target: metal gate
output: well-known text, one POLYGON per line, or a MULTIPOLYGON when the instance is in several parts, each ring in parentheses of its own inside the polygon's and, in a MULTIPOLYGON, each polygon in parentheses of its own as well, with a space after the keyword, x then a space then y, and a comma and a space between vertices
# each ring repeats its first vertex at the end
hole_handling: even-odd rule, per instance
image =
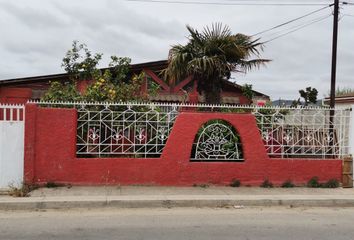
POLYGON ((24 105, 14 105, 0 104, 0 189, 7 189, 10 185, 17 186, 21 186, 23 179, 24 157, 24 105))

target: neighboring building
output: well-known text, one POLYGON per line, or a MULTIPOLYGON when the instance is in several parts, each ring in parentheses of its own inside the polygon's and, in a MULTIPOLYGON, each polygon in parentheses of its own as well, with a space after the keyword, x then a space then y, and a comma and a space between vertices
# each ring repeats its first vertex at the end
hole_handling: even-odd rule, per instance
MULTIPOLYGON (((161 79, 158 72, 167 67, 168 62, 164 60, 162 61, 157 61, 131 65, 131 74, 137 74, 143 71, 146 75, 145 80, 142 86, 142 93, 147 93, 151 83, 158 84, 160 88, 156 96, 149 96, 149 100, 157 102, 173 102, 204 103, 204 97, 197 92, 197 82, 191 77, 178 81, 172 86, 161 79)), ((50 81, 57 81, 64 82, 69 81, 68 74, 64 73, 65 74, 57 74, 41 76, 20 78, 3 80, 0 80, 0 103, 24 103, 30 100, 39 100, 45 93, 50 85, 50 81)), ((251 104, 250 100, 245 97, 242 92, 242 87, 239 85, 228 81, 224 81, 222 87, 222 103, 229 104, 251 104)), ((268 96, 262 93, 253 90, 254 95, 253 102, 254 104, 263 105, 270 100, 268 96)), ((93 80, 78 80, 78 88, 81 90, 85 89, 93 80)))
MULTIPOLYGON (((354 93, 349 93, 344 95, 338 96, 335 99, 335 106, 338 107, 352 107, 350 106, 354 105, 354 93)), ((323 102, 324 105, 330 105, 330 98, 328 97, 324 99, 323 102)))

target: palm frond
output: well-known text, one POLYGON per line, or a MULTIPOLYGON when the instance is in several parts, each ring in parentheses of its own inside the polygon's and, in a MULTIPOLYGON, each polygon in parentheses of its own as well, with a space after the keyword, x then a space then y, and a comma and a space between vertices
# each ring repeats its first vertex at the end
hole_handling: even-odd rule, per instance
POLYGON ((247 72, 255 68, 259 68, 266 65, 266 63, 270 62, 272 60, 266 59, 254 59, 245 61, 243 60, 238 62, 238 64, 237 64, 240 70, 244 70, 242 71, 247 72))
POLYGON ((252 69, 258 68, 271 60, 261 58, 260 54, 263 50, 264 44, 258 39, 254 39, 251 37, 240 33, 233 35, 229 27, 224 26, 220 23, 215 23, 210 26, 205 27, 201 33, 187 24, 187 29, 189 33, 189 42, 185 45, 173 45, 169 53, 168 62, 168 66, 164 71, 165 79, 169 79, 170 82, 179 81, 192 74, 199 82, 199 88, 211 86, 210 84, 219 84, 222 79, 228 79, 232 72, 246 72, 252 69))

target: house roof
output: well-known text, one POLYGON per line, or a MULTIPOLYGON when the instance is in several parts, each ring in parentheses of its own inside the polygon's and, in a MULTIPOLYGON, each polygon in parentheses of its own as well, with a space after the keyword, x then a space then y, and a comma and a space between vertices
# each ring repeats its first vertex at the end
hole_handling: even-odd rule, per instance
MULTIPOLYGON (((17 78, 0 80, 0 87, 4 87, 11 86, 21 87, 21 85, 28 85, 26 84, 34 85, 46 83, 50 81, 67 81, 69 74, 65 73, 61 73, 59 74, 55 74, 36 76, 31 77, 17 78)), ((134 73, 138 73, 144 69, 148 69, 154 71, 158 71, 163 69, 167 67, 168 61, 166 60, 158 60, 160 61, 155 61, 143 63, 133 64, 130 65, 131 71, 134 73)), ((222 83, 227 86, 241 90, 242 86, 232 82, 226 80, 222 83)), ((260 97, 264 97, 269 99, 269 96, 257 91, 253 90, 255 96, 260 97)), ((110 68, 102 68, 103 71, 110 68)))
MULTIPOLYGON (((59 74, 55 74, 36 76, 31 77, 17 78, 0 80, 0 86, 6 86, 16 84, 23 84, 40 82, 57 81, 63 81, 68 80, 68 78, 69 74, 65 73, 61 73, 59 74)), ((163 66, 167 65, 167 60, 163 60, 159 61, 150 62, 135 64, 131 64, 131 68, 132 72, 138 72, 146 68, 147 68, 151 70, 161 70, 163 66)), ((105 70, 109 68, 103 68, 100 70, 105 70)))
MULTIPOLYGON (((238 88, 238 89, 242 90, 242 86, 233 82, 231 82, 227 80, 226 79, 223 83, 226 85, 228 85, 232 87, 238 88)), ((253 90, 252 89, 253 93, 257 96, 261 96, 264 97, 269 98, 269 96, 257 91, 253 90)))
MULTIPOLYGON (((348 94, 347 94, 340 96, 335 97, 335 103, 354 103, 354 93, 350 93, 348 94)), ((327 96, 324 100, 325 105, 326 104, 329 104, 330 100, 329 96, 328 98, 327 96)))

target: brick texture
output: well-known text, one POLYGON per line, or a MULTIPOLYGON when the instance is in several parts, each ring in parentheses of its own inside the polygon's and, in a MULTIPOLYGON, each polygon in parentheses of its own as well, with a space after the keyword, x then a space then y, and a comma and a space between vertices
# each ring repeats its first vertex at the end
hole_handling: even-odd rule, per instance
POLYGON ((289 179, 298 184, 305 184, 312 176, 318 176, 321 181, 326 181, 332 178, 341 179, 342 161, 338 159, 270 159, 267 155, 254 116, 250 114, 234 114, 190 112, 183 112, 178 116, 163 152, 160 158, 137 159, 133 158, 77 158, 75 153, 76 149, 76 123, 77 112, 73 109, 61 109, 41 108, 29 103, 26 108, 25 145, 25 181, 29 183, 38 183, 53 182, 68 183, 76 185, 130 185, 134 184, 151 185, 190 186, 194 184, 206 184, 227 185, 234 179, 239 179, 243 185, 259 186, 266 178, 278 185, 289 179), (208 121, 215 119, 222 119, 233 125, 240 135, 242 143, 245 162, 190 162, 192 144, 199 128, 208 121))

